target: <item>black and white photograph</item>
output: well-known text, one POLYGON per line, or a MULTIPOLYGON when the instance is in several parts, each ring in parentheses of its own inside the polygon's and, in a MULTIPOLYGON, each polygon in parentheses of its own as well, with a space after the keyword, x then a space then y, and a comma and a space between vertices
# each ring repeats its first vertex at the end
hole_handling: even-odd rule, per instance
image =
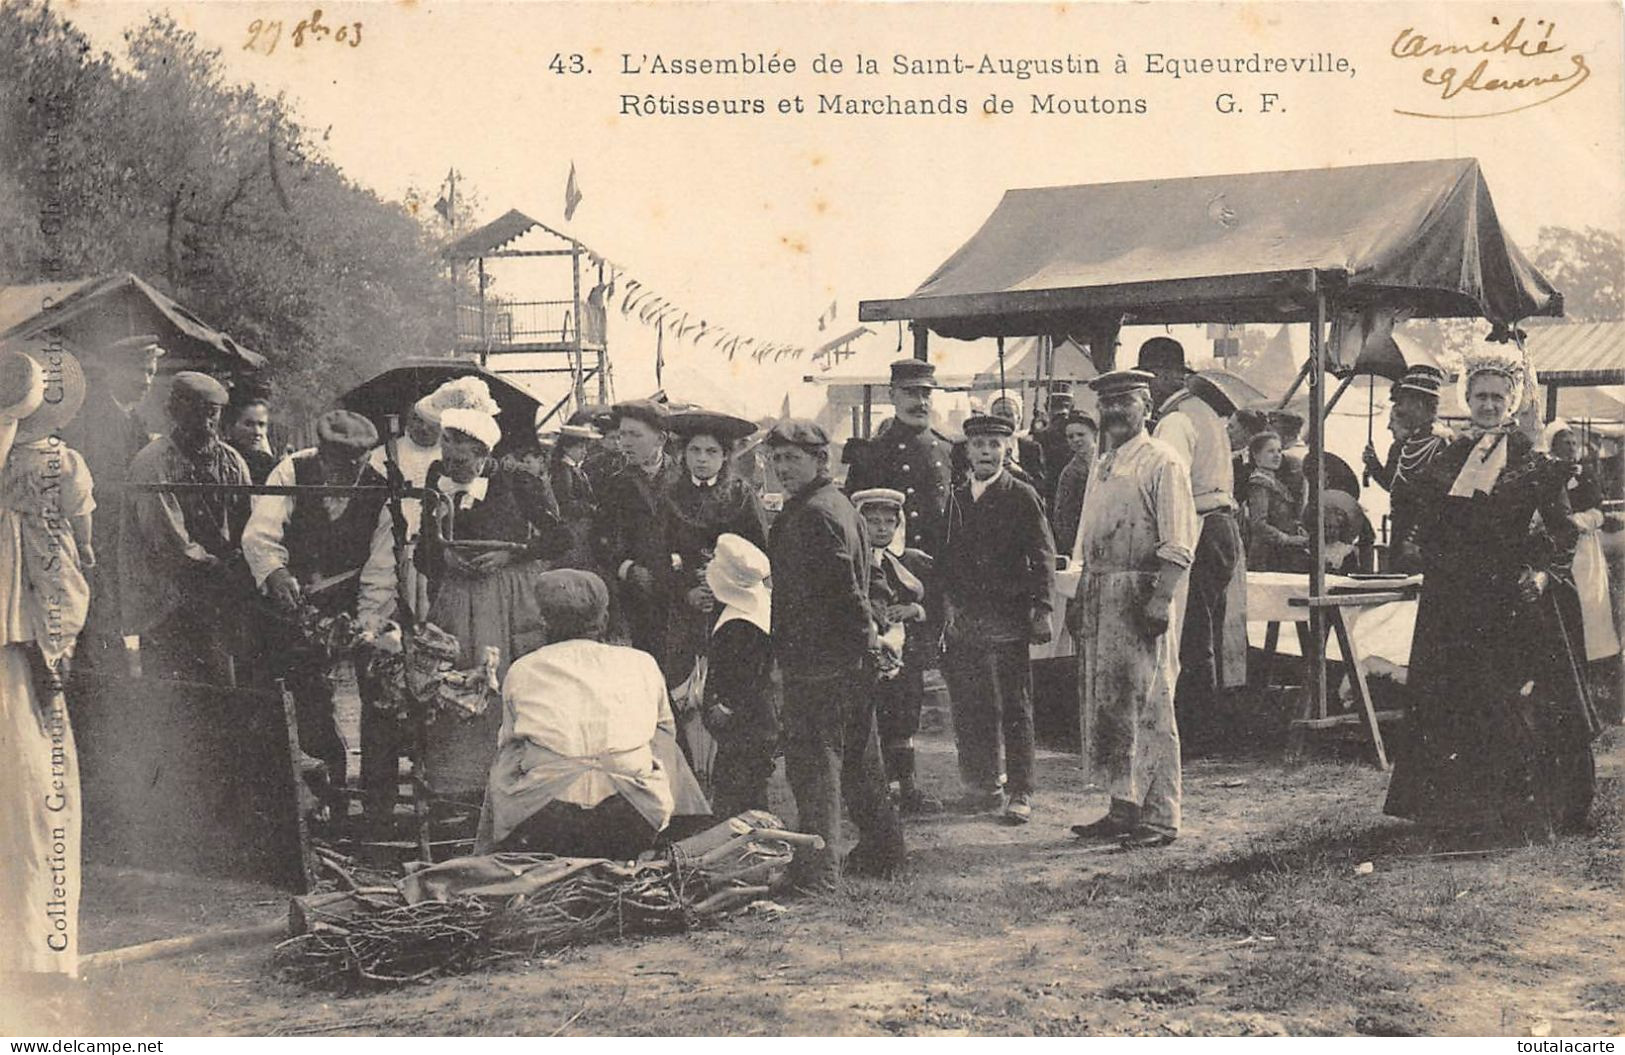
POLYGON ((0 0, 0 1029, 16 1051, 185 1051, 186 1037, 393 1045, 440 1037, 776 1037, 1499 1038, 1506 1052, 1610 1052, 1625 1024, 1625 10, 1618 0, 1088 0, 1066 3, 869 0, 303 0, 0 0))

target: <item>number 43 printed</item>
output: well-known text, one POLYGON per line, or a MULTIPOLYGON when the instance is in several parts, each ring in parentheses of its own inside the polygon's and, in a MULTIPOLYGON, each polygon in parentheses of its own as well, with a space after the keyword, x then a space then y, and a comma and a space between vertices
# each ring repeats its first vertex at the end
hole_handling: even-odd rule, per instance
MULTIPOLYGON (((360 46, 362 35, 362 23, 358 21, 333 27, 323 22, 323 10, 315 8, 310 17, 298 21, 288 34, 295 48, 303 47, 308 42, 330 41, 337 44, 346 44, 352 48, 360 46)), ((246 27, 248 36, 242 50, 256 50, 268 56, 274 53, 284 33, 285 23, 281 20, 255 19, 246 27)))

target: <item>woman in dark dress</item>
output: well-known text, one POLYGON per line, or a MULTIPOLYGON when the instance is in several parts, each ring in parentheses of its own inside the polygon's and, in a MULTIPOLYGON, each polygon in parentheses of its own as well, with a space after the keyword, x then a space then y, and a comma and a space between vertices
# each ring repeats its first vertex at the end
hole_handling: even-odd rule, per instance
POLYGON ((1243 490, 1248 569, 1259 571, 1306 571, 1308 566, 1305 550, 1307 540, 1299 519, 1299 505, 1278 477, 1282 462, 1281 438, 1271 430, 1254 434, 1248 442, 1251 471, 1243 490))
POLYGON ((1425 576, 1410 657, 1409 708, 1384 812, 1498 841, 1547 841, 1556 831, 1582 824, 1591 799, 1593 779, 1590 741, 1597 727, 1566 641, 1574 639, 1560 616, 1562 581, 1552 573, 1573 541, 1566 494, 1567 468, 1535 453, 1531 441, 1510 424, 1525 384, 1520 362, 1485 352, 1469 359, 1463 374, 1474 427, 1439 453, 1418 481, 1419 531, 1425 576))
POLYGON ((560 562, 561 566, 597 571, 597 564, 592 552, 591 537, 596 508, 594 483, 586 468, 586 459, 592 444, 602 436, 594 427, 582 425, 566 425, 561 427, 550 455, 547 474, 562 522, 571 535, 571 549, 560 562))
POLYGON ((666 427, 682 441, 682 467, 665 491, 659 504, 660 536, 668 559, 659 571, 661 598, 665 606, 667 629, 662 667, 671 686, 685 681, 702 653, 716 615, 716 603, 705 583, 705 568, 721 535, 730 532, 766 551, 766 517, 754 488, 733 473, 730 457, 738 442, 756 430, 753 422, 703 410, 671 415, 666 427))
MULTIPOLYGON (((470 669, 480 663, 487 647, 498 650, 498 676, 505 676, 510 664, 533 645, 519 640, 518 629, 537 623, 536 579, 570 548, 570 536, 562 524, 548 481, 525 471, 498 467, 489 456, 502 435, 493 417, 479 411, 459 408, 443 412, 442 457, 429 467, 425 486, 447 496, 436 516, 426 517, 416 567, 428 579, 428 621, 457 637, 460 646, 459 669, 470 669)), ((493 706, 480 715, 465 719, 439 718, 431 725, 426 769, 438 797, 480 803, 497 746, 502 709, 493 706)))

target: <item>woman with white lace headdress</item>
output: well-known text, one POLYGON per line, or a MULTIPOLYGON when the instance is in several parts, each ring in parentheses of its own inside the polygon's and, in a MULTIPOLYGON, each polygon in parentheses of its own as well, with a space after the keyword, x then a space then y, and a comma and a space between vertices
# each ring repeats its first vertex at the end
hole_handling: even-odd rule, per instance
POLYGON ((1513 426, 1513 415, 1534 387, 1527 365, 1518 356, 1486 347, 1467 357, 1461 375, 1472 426, 1433 459, 1418 480, 1418 528, 1424 578, 1411 654, 1409 713, 1395 745, 1395 766, 1385 812, 1496 843, 1544 841, 1584 823, 1595 783, 1590 741, 1598 729, 1573 648, 1577 626, 1570 625, 1565 550, 1574 543, 1566 487, 1569 468, 1535 452, 1530 438, 1513 426))
POLYGON ((1573 582, 1579 598, 1582 617, 1585 661, 1594 662, 1619 655, 1621 648, 1612 610, 1608 569, 1599 534, 1604 530, 1619 530, 1617 520, 1611 525, 1601 508, 1602 492, 1597 476, 1582 463, 1583 448, 1579 437, 1564 419, 1556 419, 1548 424, 1542 435, 1541 449, 1570 467, 1571 475, 1567 485, 1572 523, 1577 532, 1572 565, 1573 582))

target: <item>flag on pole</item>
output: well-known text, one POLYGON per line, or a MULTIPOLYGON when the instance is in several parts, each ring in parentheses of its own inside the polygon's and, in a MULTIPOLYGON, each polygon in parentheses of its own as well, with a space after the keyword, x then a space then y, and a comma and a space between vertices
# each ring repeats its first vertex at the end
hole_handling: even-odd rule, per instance
POLYGON ((573 215, 582 200, 583 196, 578 185, 575 167, 572 160, 565 190, 565 203, 564 216, 566 221, 573 219, 573 215))

